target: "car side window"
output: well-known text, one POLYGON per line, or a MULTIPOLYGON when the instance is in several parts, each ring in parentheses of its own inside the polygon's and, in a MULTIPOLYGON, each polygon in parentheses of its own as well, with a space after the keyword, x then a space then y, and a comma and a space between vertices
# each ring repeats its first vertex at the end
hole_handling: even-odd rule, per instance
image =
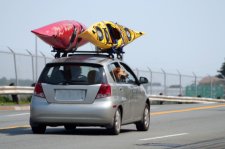
POLYGON ((109 71, 111 76, 115 82, 119 82, 118 78, 117 80, 116 77, 116 73, 115 75, 116 71, 115 73, 116 68, 119 68, 120 66, 116 61, 115 63, 111 63, 108 67, 109 71))
POLYGON ((128 84, 137 84, 137 79, 135 75, 131 69, 129 68, 130 67, 123 63, 120 63, 125 71, 127 75, 125 78, 125 82, 128 84))
POLYGON ((131 84, 136 84, 137 80, 136 82, 136 77, 135 77, 133 72, 132 71, 126 64, 122 63, 115 62, 115 63, 110 64, 109 67, 109 71, 114 81, 118 83, 131 84))

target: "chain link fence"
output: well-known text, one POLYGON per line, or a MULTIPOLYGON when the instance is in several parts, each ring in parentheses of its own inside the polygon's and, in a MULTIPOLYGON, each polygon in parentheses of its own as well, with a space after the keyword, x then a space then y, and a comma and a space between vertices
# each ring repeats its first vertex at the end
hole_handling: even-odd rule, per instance
POLYGON ((37 81, 37 79, 46 63, 53 59, 53 58, 45 56, 43 53, 38 54, 37 57, 29 50, 25 50, 21 51, 24 53, 14 52, 17 51, 9 47, 0 47, 0 71, 1 69, 0 78, 0 86, 12 85, 25 86, 30 86, 37 81), (37 69, 36 66, 36 57, 37 59, 37 69))
MULTIPOLYGON (((175 73, 169 73, 162 69, 162 70, 158 72, 154 71, 147 67, 146 70, 134 69, 134 71, 138 77, 142 76, 148 78, 149 83, 144 85, 146 90, 147 94, 152 95, 180 96, 202 97, 217 98, 224 98, 225 86, 225 79, 220 79, 213 76, 209 76, 201 77, 195 74, 189 75, 182 74, 178 71, 175 73)), ((53 57, 48 57, 42 53, 39 53, 37 57, 37 70, 36 67, 36 56, 29 50, 24 50, 23 49, 24 53, 19 53, 15 50, 9 47, 0 47, 0 71, 1 69, 0 78, 0 86, 14 85, 23 86, 30 86, 37 81, 37 78, 41 72, 46 63, 53 59, 53 57)))
POLYGON ((149 83, 144 85, 145 88, 148 95, 155 95, 176 96, 182 96, 197 97, 201 97, 214 98, 221 99, 221 98, 225 99, 225 79, 220 79, 214 76, 208 76, 202 77, 197 75, 193 73, 193 75, 189 75, 181 74, 178 70, 177 73, 169 73, 165 71, 162 68, 161 72, 152 71, 149 67, 148 70, 143 70, 135 69, 134 71, 138 77, 142 76, 148 78, 149 82, 149 83))

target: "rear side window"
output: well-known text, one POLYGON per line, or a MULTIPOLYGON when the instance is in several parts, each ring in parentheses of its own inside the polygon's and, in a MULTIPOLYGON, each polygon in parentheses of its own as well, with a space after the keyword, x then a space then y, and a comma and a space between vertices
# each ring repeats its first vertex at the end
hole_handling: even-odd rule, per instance
POLYGON ((126 64, 122 63, 118 64, 120 63, 115 62, 115 63, 110 64, 108 67, 111 75, 114 81, 118 83, 129 84, 137 84, 137 79, 135 75, 132 71, 126 64))
POLYGON ((103 67, 101 65, 85 64, 64 63, 60 64, 48 64, 44 69, 40 77, 39 82, 44 83, 57 85, 55 84, 67 85, 65 84, 74 85, 84 85, 97 84, 106 83, 105 75, 103 67))

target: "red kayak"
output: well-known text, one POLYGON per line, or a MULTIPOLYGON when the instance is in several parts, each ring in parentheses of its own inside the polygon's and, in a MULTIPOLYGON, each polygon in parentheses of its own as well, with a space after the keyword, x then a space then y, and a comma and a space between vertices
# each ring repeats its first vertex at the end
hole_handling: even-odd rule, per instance
POLYGON ((73 51, 80 46, 81 46, 87 43, 87 41, 83 39, 78 38, 78 35, 83 32, 86 28, 84 25, 76 21, 70 20, 64 20, 66 21, 61 21, 51 24, 45 26, 31 31, 32 32, 45 42, 53 47, 55 51, 68 52, 73 51))

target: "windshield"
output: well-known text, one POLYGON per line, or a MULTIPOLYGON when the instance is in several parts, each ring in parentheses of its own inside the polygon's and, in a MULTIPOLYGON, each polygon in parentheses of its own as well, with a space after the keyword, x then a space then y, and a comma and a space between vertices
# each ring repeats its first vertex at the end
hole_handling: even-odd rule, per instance
POLYGON ((75 85, 80 85, 97 84, 104 83, 106 82, 105 78, 105 74, 102 66, 101 65, 85 64, 64 63, 62 64, 47 64, 42 73, 40 77, 39 82, 44 83, 53 84, 57 85, 56 84, 68 85, 66 84, 75 85))

